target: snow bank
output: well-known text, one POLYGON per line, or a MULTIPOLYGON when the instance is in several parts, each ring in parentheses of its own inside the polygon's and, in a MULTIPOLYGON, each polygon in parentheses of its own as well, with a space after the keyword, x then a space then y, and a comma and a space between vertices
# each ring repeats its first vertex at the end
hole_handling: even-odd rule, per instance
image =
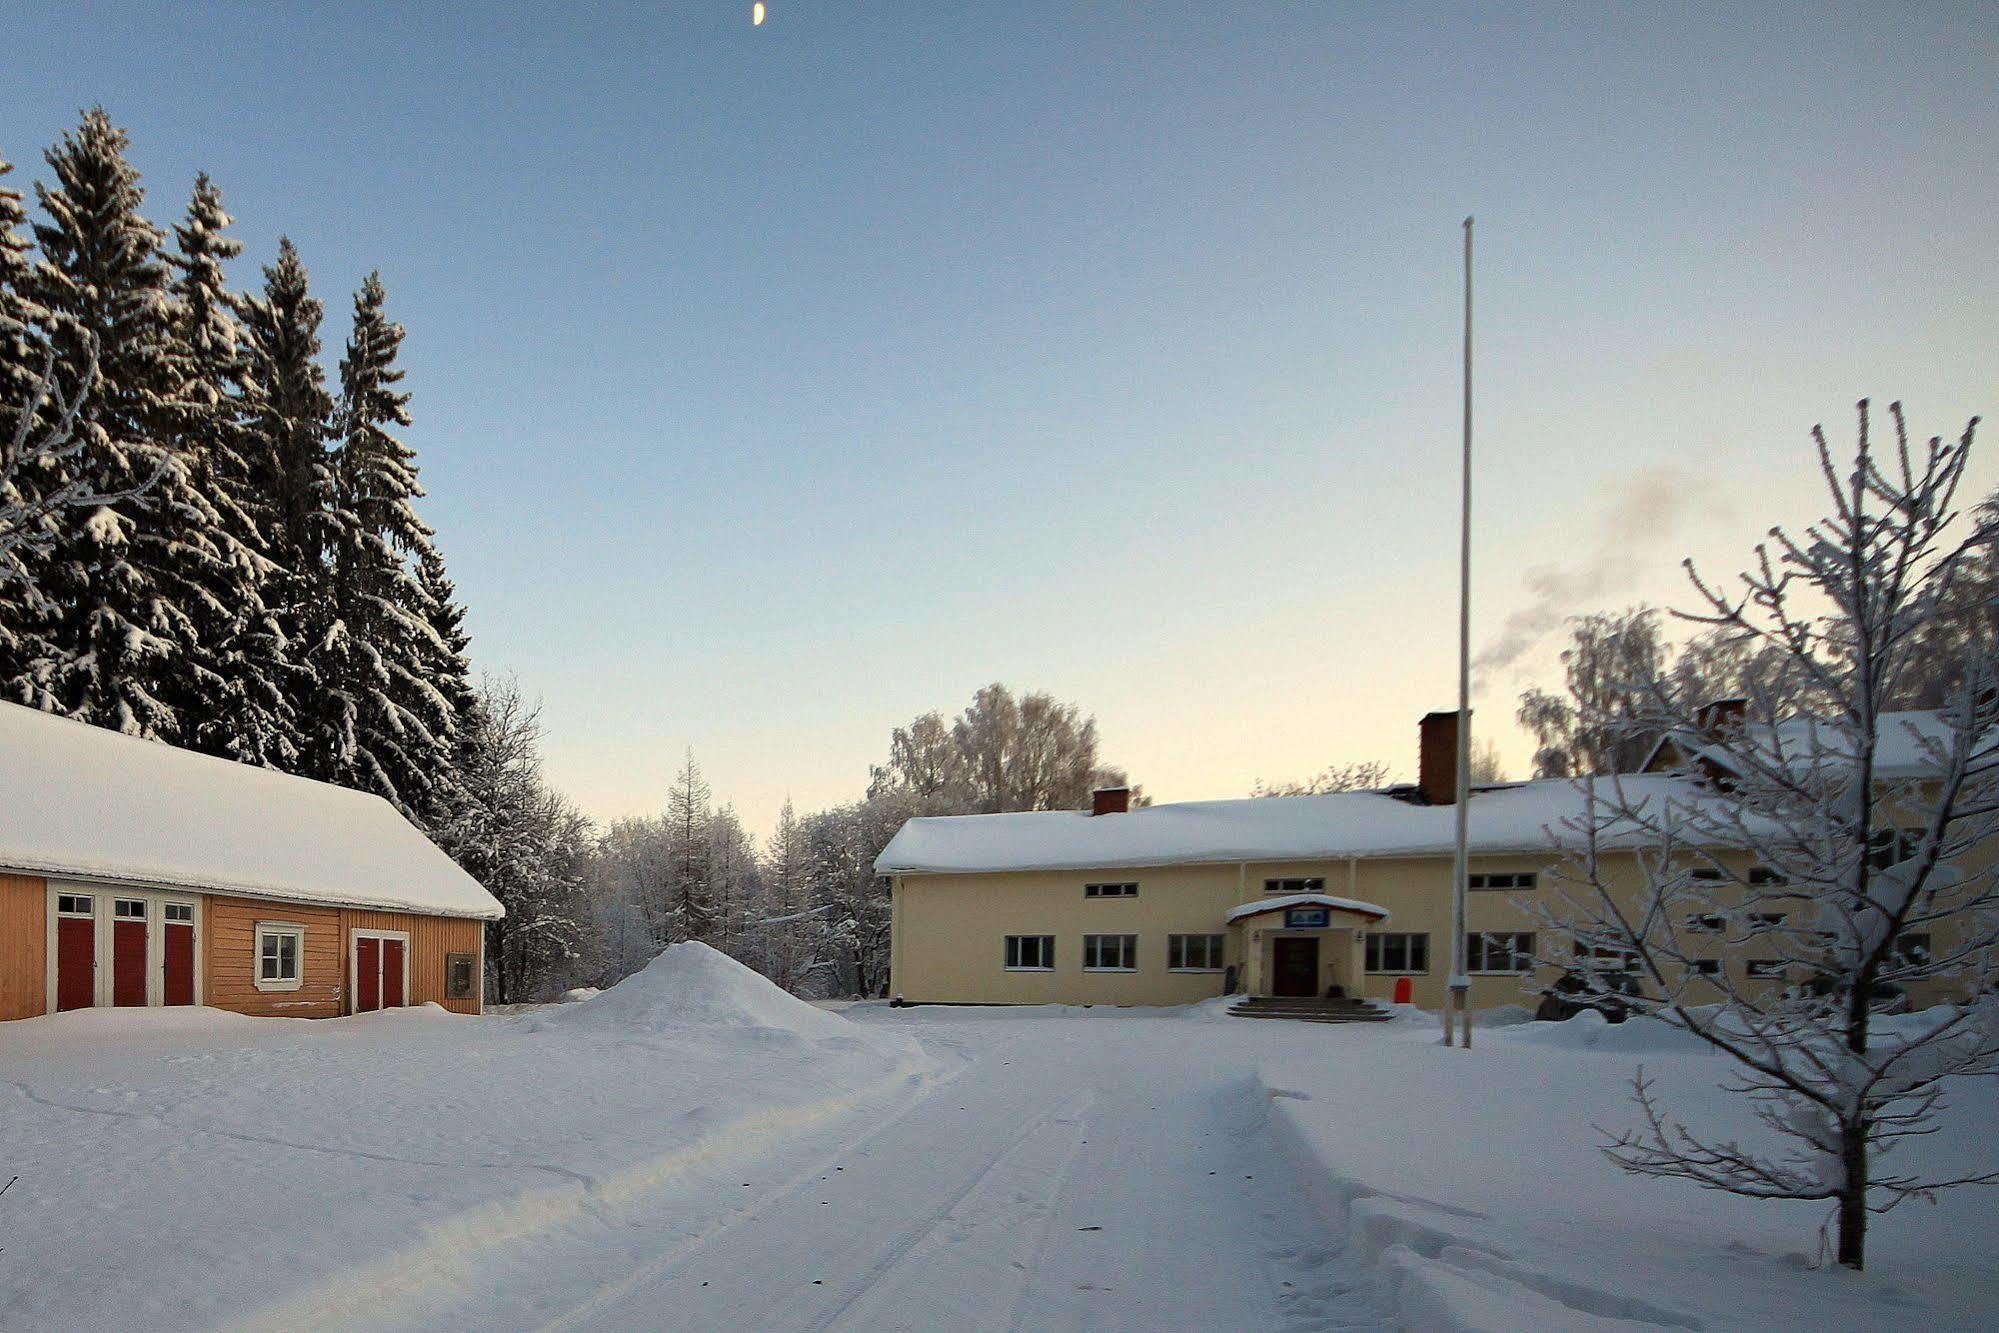
MULTIPOLYGON (((1611 1025, 1592 1012, 1564 1022, 1483 1030, 1470 1051, 1441 1046, 1434 1021, 1327 1030, 1310 1051, 1270 1045, 1258 1065, 1273 1134, 1353 1259, 1371 1269, 1400 1327, 1452 1331, 1645 1327, 1782 1330, 1860 1327, 1986 1328, 1999 1288, 1988 1237, 1999 1224, 1999 1190, 1956 1190, 1929 1207, 1900 1209, 1875 1223, 1865 1275, 1815 1265, 1824 1207, 1812 1204, 1758 1202, 1620 1172, 1599 1151, 1605 1132, 1637 1124, 1628 1081, 1641 1059, 1669 1110, 1713 1136, 1758 1144, 1767 1134, 1741 1099, 1719 1090, 1728 1066, 1696 1041, 1651 1019, 1611 1025)), ((1938 1136, 1904 1145, 1897 1166, 1954 1173, 1999 1169, 1999 1147, 1987 1130, 1999 1115, 1999 1088, 1961 1084, 1938 1136)))
POLYGON ((642 970, 598 994, 531 1020, 552 1031, 585 1031, 626 1037, 647 1034, 665 1037, 703 1030, 734 1029, 813 1040, 855 1039, 862 1031, 845 1019, 794 997, 758 973, 704 943, 688 942, 669 946, 642 970))

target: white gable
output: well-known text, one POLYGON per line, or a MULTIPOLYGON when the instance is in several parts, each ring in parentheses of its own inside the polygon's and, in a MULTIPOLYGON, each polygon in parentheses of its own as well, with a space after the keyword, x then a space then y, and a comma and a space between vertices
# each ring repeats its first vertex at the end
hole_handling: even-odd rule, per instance
POLYGON ((9 704, 0 704, 0 870, 134 882, 419 913, 492 919, 504 915, 499 903, 384 800, 371 795, 194 753, 9 704))

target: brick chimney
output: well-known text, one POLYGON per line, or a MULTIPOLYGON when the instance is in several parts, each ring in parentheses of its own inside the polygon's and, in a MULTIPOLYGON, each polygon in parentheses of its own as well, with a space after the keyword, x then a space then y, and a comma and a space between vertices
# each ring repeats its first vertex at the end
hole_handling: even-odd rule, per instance
POLYGON ((1130 802, 1130 787, 1113 787, 1109 788, 1096 789, 1093 794, 1091 815, 1096 816, 1129 812, 1130 802))
POLYGON ((1457 761, 1459 740, 1458 713, 1454 710, 1425 714, 1419 725, 1419 750, 1418 793, 1425 804, 1446 805, 1455 803, 1457 761))

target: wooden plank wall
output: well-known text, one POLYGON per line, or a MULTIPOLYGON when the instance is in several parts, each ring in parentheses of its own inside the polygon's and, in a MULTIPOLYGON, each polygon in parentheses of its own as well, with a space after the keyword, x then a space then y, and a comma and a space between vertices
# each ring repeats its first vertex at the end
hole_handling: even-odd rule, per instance
POLYGON ((46 1012, 47 888, 44 878, 0 873, 0 1021, 38 1016, 46 1012))
POLYGON ((303 904, 211 896, 205 901, 204 938, 204 1002, 208 1005, 256 1016, 331 1017, 344 1013, 346 941, 341 909, 303 904), (295 991, 259 991, 255 985, 255 925, 260 922, 279 922, 301 926, 305 929, 302 987, 295 991))
POLYGON ((344 908, 342 914, 344 929, 404 931, 410 938, 410 1004, 436 1003, 453 1012, 475 1014, 480 1012, 479 996, 482 989, 483 958, 481 952, 483 925, 481 921, 344 908), (473 953, 481 962, 475 968, 475 997, 471 1000, 445 1000, 446 954, 454 952, 473 953))

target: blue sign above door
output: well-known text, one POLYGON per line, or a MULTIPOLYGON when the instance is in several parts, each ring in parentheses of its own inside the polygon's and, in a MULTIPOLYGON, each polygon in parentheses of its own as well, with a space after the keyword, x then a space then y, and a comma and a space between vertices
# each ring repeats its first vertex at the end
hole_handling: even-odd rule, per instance
POLYGON ((1309 928, 1326 928, 1329 923, 1329 909, 1321 906, 1293 907, 1286 910, 1285 927, 1294 929, 1309 928))

